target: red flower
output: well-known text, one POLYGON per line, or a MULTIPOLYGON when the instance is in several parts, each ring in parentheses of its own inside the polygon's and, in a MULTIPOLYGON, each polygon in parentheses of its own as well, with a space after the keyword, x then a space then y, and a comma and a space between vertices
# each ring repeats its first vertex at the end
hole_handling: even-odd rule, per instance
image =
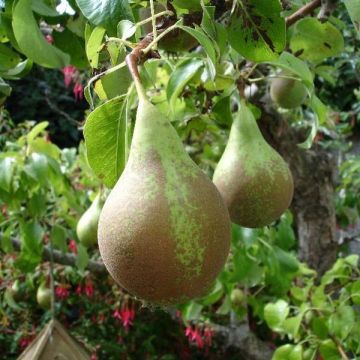
POLYGON ((27 337, 23 337, 19 339, 19 345, 21 348, 22 349, 26 348, 31 342, 31 338, 27 337))
POLYGON ((96 353, 92 354, 90 360, 98 360, 98 358, 96 354, 94 354, 96 353))
POLYGON ((80 296, 82 292, 82 288, 80 284, 79 284, 76 289, 75 291, 78 296, 80 296))
POLYGON ((89 281, 89 282, 86 283, 85 288, 85 292, 86 296, 90 298, 91 297, 93 296, 94 292, 94 288, 93 283, 89 281))
POLYGON ((118 309, 117 308, 113 314, 113 317, 121 321, 123 326, 125 327, 126 331, 133 325, 133 321, 135 317, 135 311, 134 307, 130 308, 127 302, 122 308, 121 310, 118 309))
POLYGON ((46 35, 45 37, 46 41, 50 44, 53 44, 54 43, 54 39, 52 35, 46 35))
POLYGON ((83 98, 83 87, 81 83, 77 82, 78 83, 75 83, 73 90, 74 96, 76 101, 84 99, 83 98))
POLYGON ((77 245, 75 241, 76 240, 71 239, 69 242, 68 247, 71 252, 76 255, 77 253, 77 245))
POLYGON ((56 296, 61 299, 65 299, 70 296, 68 295, 70 294, 68 288, 62 285, 56 287, 55 292, 56 296))
POLYGON ((64 67, 62 71, 64 75, 64 83, 67 88, 71 83, 76 72, 76 68, 72 65, 70 65, 65 67, 64 67))
POLYGON ((204 347, 205 343, 198 328, 196 327, 193 329, 191 326, 187 326, 185 330, 185 336, 189 338, 188 339, 190 342, 194 342, 199 349, 205 348, 204 347))

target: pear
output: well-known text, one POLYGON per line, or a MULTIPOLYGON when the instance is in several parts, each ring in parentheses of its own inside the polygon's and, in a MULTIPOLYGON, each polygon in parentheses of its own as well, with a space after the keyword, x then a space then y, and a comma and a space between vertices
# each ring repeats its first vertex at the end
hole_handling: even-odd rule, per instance
POLYGON ((98 224, 101 211, 102 207, 101 195, 99 193, 94 200, 90 207, 87 209, 78 222, 76 230, 77 235, 81 243, 86 247, 90 247, 97 244, 97 236, 98 224))
POLYGON ((139 80, 135 80, 139 98, 135 127, 127 164, 121 176, 105 202, 99 221, 98 239, 101 256, 108 270, 114 279, 131 294, 154 305, 167 306, 181 303, 206 294, 212 287, 214 280, 222 268, 228 256, 230 240, 230 220, 228 211, 218 191, 211 181, 191 159, 184 149, 182 142, 166 116, 150 103, 145 94, 139 80))
POLYGON ((45 309, 49 309, 51 305, 51 302, 52 294, 50 289, 46 287, 45 283, 42 283, 39 287, 36 295, 37 301, 40 306, 45 309))
POLYGON ((213 179, 228 207, 232 221, 241 226, 252 228, 260 227, 270 224, 279 217, 290 205, 293 195, 293 179, 288 166, 281 156, 265 141, 258 127, 253 114, 242 100, 240 111, 235 115, 227 146, 216 168, 213 179))
MULTIPOLYGON (((285 109, 292 109, 297 107, 301 105, 304 101, 306 97, 307 93, 306 88, 300 80, 291 79, 291 78, 278 77, 271 81, 270 93, 271 99, 281 107, 285 109)), ((281 72, 278 76, 291 76, 292 74, 285 72, 281 72)))

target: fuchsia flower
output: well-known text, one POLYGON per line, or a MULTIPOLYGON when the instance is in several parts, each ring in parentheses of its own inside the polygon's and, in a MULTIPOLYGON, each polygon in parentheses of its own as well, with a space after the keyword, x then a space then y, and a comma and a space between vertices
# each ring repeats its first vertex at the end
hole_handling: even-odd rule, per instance
POLYGON ((209 348, 212 344, 212 340, 214 333, 212 329, 208 327, 204 328, 203 334, 201 334, 201 330, 196 325, 194 328, 191 326, 187 326, 185 330, 185 336, 188 338, 189 342, 195 343, 198 348, 202 350, 205 346, 209 348))
POLYGON ((77 69, 72 65, 68 65, 62 69, 62 71, 64 75, 64 83, 66 87, 69 87, 71 83, 72 82, 76 72, 77 72, 77 69))
POLYGON ((73 90, 74 96, 76 101, 84 99, 83 98, 83 87, 81 83, 77 82, 78 83, 75 83, 73 90))
POLYGON ((135 316, 135 311, 134 306, 130 308, 127 302, 123 306, 121 310, 117 309, 114 311, 113 316, 116 319, 120 320, 126 331, 128 331, 131 325, 132 327, 135 316))
POLYGON ((94 292, 94 286, 92 282, 90 281, 88 281, 85 286, 85 292, 86 296, 90 298, 91 297, 93 296, 94 292))
POLYGON ((61 299, 65 299, 70 296, 68 295, 70 294, 68 288, 62 285, 56 287, 55 292, 56 296, 61 299))
POLYGON ((82 291, 82 286, 79 284, 76 289, 75 292, 78 296, 81 295, 82 291))
POLYGON ((77 245, 75 241, 76 240, 71 239, 69 242, 68 246, 69 250, 70 251, 74 254, 77 255, 77 245))
POLYGON ((31 342, 31 338, 27 337, 23 337, 19 339, 19 345, 21 348, 22 349, 26 348, 31 342))
POLYGON ((45 37, 46 41, 50 44, 53 44, 54 43, 54 39, 52 35, 46 35, 45 37))

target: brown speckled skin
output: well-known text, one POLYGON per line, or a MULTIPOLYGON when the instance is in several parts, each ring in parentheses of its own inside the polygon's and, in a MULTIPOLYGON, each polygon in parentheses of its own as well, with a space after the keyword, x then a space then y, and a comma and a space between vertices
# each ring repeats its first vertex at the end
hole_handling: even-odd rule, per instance
POLYGON ((98 239, 101 255, 108 270, 114 279, 132 295, 154 304, 163 305, 177 304, 206 294, 225 262, 229 251, 230 241, 230 220, 228 211, 217 189, 201 170, 189 158, 175 132, 168 122, 160 119, 160 114, 151 106, 146 103, 140 113, 146 113, 144 117, 138 116, 128 163, 123 173, 105 203, 99 220, 98 239), (188 256, 188 263, 180 261, 185 252, 188 256), (164 169, 164 162, 172 169, 164 169), (160 146, 153 145, 159 138, 160 146), (183 246, 179 246, 179 239, 183 246))
POLYGON ((231 169, 233 170, 221 178, 217 179, 216 185, 222 195, 225 202, 227 204, 232 221, 245 227, 251 228, 262 227, 268 225, 280 217, 286 208, 287 209, 292 201, 294 188, 292 176, 288 169, 289 177, 284 176, 284 170, 280 171, 275 169, 271 176, 265 169, 259 168, 256 176, 250 178, 246 176, 241 161, 231 169))

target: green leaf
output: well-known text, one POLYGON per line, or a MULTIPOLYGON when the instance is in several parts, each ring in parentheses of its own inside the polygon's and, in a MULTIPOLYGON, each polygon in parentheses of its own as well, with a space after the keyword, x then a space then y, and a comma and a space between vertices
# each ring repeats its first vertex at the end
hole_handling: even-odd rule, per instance
POLYGON ((283 323, 283 325, 282 326, 285 332, 294 339, 297 340, 299 339, 299 332, 303 316, 304 315, 300 314, 299 315, 292 317, 287 318, 283 323))
POLYGON ((357 0, 343 0, 356 30, 360 33, 360 2, 357 0))
POLYGON ((176 101, 184 88, 189 81, 196 75, 199 70, 203 65, 203 61, 196 59, 187 59, 179 64, 175 70, 171 75, 167 87, 166 92, 168 101, 173 112, 175 109, 176 101))
POLYGON ((89 163, 95 173, 104 183, 107 187, 113 187, 120 176, 125 166, 126 162, 126 96, 120 96, 109 101, 95 109, 88 117, 84 129, 84 135, 86 143, 87 155, 89 163))
POLYGON ((42 134, 44 130, 48 127, 49 123, 50 122, 44 121, 43 121, 34 126, 31 130, 26 136, 27 143, 30 144, 34 141, 33 140, 41 134, 42 134))
POLYGON ((311 130, 309 135, 307 139, 302 143, 297 145, 300 147, 305 149, 309 149, 310 148, 317 133, 319 125, 325 123, 327 118, 327 108, 315 94, 312 94, 310 101, 310 105, 313 111, 314 111, 311 130))
POLYGON ((281 15, 282 7, 279 0, 258 0, 250 1, 238 0, 239 6, 232 16, 230 25, 228 29, 229 42, 232 48, 247 59, 256 62, 275 60, 283 50, 286 44, 286 33, 285 20, 281 15))
POLYGON ((36 153, 32 153, 28 160, 28 164, 26 164, 24 168, 26 173, 32 177, 35 181, 39 183, 39 185, 43 185, 47 183, 48 179, 48 162, 46 156, 41 154, 36 153))
POLYGON ((201 304, 205 306, 211 305, 215 303, 220 300, 220 299, 223 295, 224 292, 223 289, 221 282, 218 280, 216 280, 216 282, 211 292, 206 296, 201 299, 201 304))
POLYGON ((208 57, 209 61, 210 70, 212 75, 212 79, 214 79, 216 74, 216 52, 215 50, 216 46, 213 41, 209 38, 201 28, 197 26, 197 27, 193 28, 185 26, 179 26, 179 28, 187 32, 195 38, 200 44, 203 48, 208 57))
POLYGON ((32 0, 19 0, 16 5, 13 11, 13 17, 12 22, 14 34, 18 45, 24 54, 38 64, 44 67, 53 68, 62 68, 69 64, 70 56, 58 49, 54 46, 49 44, 40 30, 31 9, 32 0))
POLYGON ((95 25, 99 26, 100 25, 107 29, 110 35, 112 36, 116 35, 117 27, 119 21, 124 20, 133 20, 133 16, 129 5, 128 0, 104 0, 100 1, 96 0, 76 0, 77 4, 84 15, 89 21, 95 25))
POLYGON ((102 44, 104 35, 106 30, 104 28, 100 27, 96 27, 91 33, 90 37, 89 38, 86 43, 86 54, 90 64, 92 68, 97 68, 99 63, 99 51, 102 44))
POLYGON ((270 303, 265 306, 264 311, 264 317, 267 323, 270 328, 276 331, 281 331, 283 328, 283 323, 287 317, 289 313, 289 306, 287 302, 283 300, 279 300, 275 303, 270 303))
POLYGON ((31 59, 27 59, 17 64, 14 68, 10 69, 5 72, 1 73, 1 76, 6 79, 13 80, 17 80, 27 75, 30 71, 32 67, 33 63, 31 59))
POLYGON ((287 344, 277 348, 272 358, 272 360, 301 360, 303 359, 302 354, 303 353, 301 345, 293 345, 287 344))
POLYGON ((338 29, 329 22, 322 23, 318 20, 312 17, 306 17, 296 23, 293 35, 290 41, 290 47, 293 53, 300 53, 300 58, 317 63, 322 61, 328 57, 334 56, 340 53, 344 47, 344 40, 342 35, 338 29))
POLYGON ((115 97, 122 95, 126 93, 132 81, 128 68, 125 66, 121 68, 102 77, 95 83, 95 90, 101 100, 109 100, 115 97))
POLYGON ((70 55, 71 59, 70 58, 70 63, 79 69, 87 68, 88 64, 87 58, 85 52, 85 45, 84 40, 76 35, 68 29, 65 29, 61 32, 53 32, 54 41, 55 45, 61 50, 66 53, 70 55))
POLYGON ((17 64, 21 61, 20 56, 7 46, 1 43, 0 44, 0 71, 6 71, 17 66, 17 64))
POLYGON ((230 104, 230 96, 225 96, 227 97, 220 98, 215 104, 212 112, 215 116, 218 123, 222 125, 226 125, 230 127, 232 122, 232 116, 230 104))
POLYGON ((0 97, 7 96, 5 97, 10 96, 12 90, 9 84, 7 84, 0 76, 0 97))
POLYGON ((329 321, 329 327, 330 331, 342 340, 346 338, 350 333, 355 323, 355 315, 354 311, 352 307, 347 305, 342 305, 337 308, 336 313, 330 316, 329 321))
POLYGON ((123 20, 121 21, 120 21, 117 27, 117 36, 122 39, 125 40, 131 38, 135 33, 137 28, 133 22, 128 20, 123 20))
POLYGON ((76 265, 80 271, 80 272, 84 272, 88 264, 89 260, 89 258, 88 253, 86 247, 81 244, 77 244, 77 251, 78 251, 76 259, 76 265))
POLYGON ((341 359, 341 357, 334 342, 331 340, 326 340, 321 343, 319 350, 321 355, 324 359, 325 360, 337 360, 341 359))
POLYGON ((49 17, 56 17, 60 15, 56 10, 47 4, 46 4, 44 0, 32 0, 32 10, 37 13, 44 16, 49 17))
POLYGON ((11 190, 11 186, 15 167, 15 159, 8 157, 5 158, 1 160, 0 161, 0 188, 8 192, 12 191, 11 190))
POLYGON ((194 302, 190 302, 188 306, 182 312, 182 316, 184 321, 198 320, 201 314, 202 308, 203 310, 203 305, 193 301, 194 302))
POLYGON ((314 317, 311 322, 311 328, 313 332, 319 339, 324 340, 328 337, 329 333, 329 330, 325 320, 322 318, 318 317, 314 317))
POLYGON ((279 262, 281 266, 283 271, 288 272, 296 272, 299 268, 299 264, 296 258, 289 253, 276 246, 273 247, 274 251, 274 254, 276 258, 279 262))
POLYGON ((50 235, 52 242, 53 246, 58 249, 65 253, 66 251, 67 253, 67 242, 66 244, 67 234, 66 229, 62 226, 58 225, 54 225, 51 230, 51 234, 50 235))
POLYGON ((313 87, 313 76, 309 68, 305 62, 299 59, 293 55, 287 52, 283 52, 279 58, 275 61, 268 62, 271 64, 279 67, 291 73, 295 74, 301 78, 306 86, 310 89, 314 88, 313 87))
POLYGON ((351 287, 351 292, 352 300, 356 305, 360 306, 360 280, 358 280, 354 282, 351 287))

